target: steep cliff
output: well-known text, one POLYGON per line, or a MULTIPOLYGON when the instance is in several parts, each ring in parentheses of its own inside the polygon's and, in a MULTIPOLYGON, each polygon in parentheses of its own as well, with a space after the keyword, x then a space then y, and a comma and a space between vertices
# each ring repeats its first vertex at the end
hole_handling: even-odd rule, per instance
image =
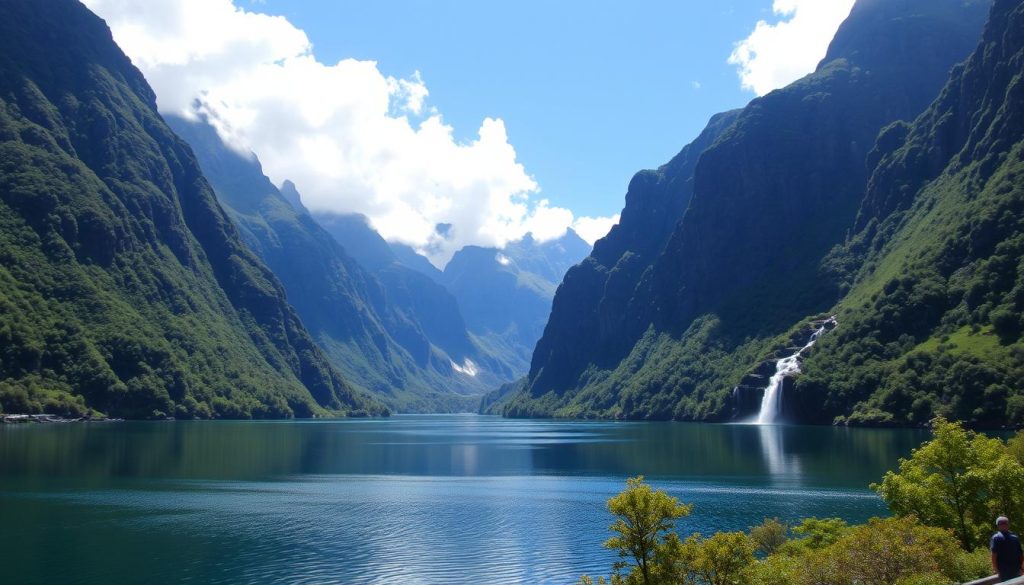
MULTIPOLYGON (((581 303, 559 291, 550 324, 535 353, 527 390, 511 401, 505 412, 514 415, 594 415, 616 417, 720 419, 736 415, 729 393, 748 369, 770 355, 778 340, 802 325, 804 317, 828 311, 842 294, 841 281, 822 274, 822 261, 835 246, 842 243, 859 210, 868 177, 867 160, 880 130, 893 122, 917 117, 941 88, 954 64, 970 55, 987 15, 988 3, 953 0, 860 0, 839 30, 825 58, 812 75, 754 101, 736 115, 700 155, 690 177, 672 177, 678 182, 692 181, 692 195, 684 213, 655 260, 641 260, 642 271, 634 268, 627 278, 604 277, 596 271, 569 273, 562 288, 567 292, 601 287, 600 300, 588 299, 581 303), (614 309, 578 312, 578 307, 598 307, 604 302, 614 309)), ((641 174, 631 187, 640 189, 646 180, 641 174)), ((629 228, 625 213, 620 232, 629 228)), ((628 251, 615 262, 622 265, 628 251)))
POLYGON ((74 0, 0 2, 0 315, 0 404, 5 410, 77 413, 94 410, 125 417, 276 417, 339 413, 381 413, 384 407, 355 390, 325 359, 286 300, 280 281, 242 244, 239 234, 218 204, 189 148, 174 135, 157 113, 153 91, 113 41, 103 22, 74 0))

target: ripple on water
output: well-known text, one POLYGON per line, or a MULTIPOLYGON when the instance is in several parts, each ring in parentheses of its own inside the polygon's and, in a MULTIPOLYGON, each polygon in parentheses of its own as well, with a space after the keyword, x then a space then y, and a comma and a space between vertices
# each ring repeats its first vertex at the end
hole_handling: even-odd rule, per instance
MULTIPOLYGON (((182 558, 173 550, 151 550, 147 563, 172 575, 220 583, 547 583, 571 583, 577 575, 606 573, 615 558, 601 547, 610 518, 603 506, 607 498, 622 487, 619 478, 562 478, 533 476, 490 478, 371 476, 310 476, 282 482, 174 482, 144 490, 109 490, 52 494, 47 498, 90 508, 120 510, 119 527, 144 539, 151 533, 185 534, 196 548, 223 554, 182 558)), ((757 500, 764 514, 788 517, 791 503, 799 500, 801 512, 811 508, 834 512, 836 504, 877 503, 871 494, 846 490, 758 489, 676 481, 659 483, 666 491, 696 505, 695 514, 683 523, 686 531, 747 528, 751 500, 757 500)))

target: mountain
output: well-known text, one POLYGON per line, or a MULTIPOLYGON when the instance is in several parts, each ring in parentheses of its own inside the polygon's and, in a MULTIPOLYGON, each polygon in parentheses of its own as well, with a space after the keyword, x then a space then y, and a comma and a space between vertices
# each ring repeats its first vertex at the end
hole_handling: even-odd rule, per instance
POLYGON ((431 297, 428 292, 441 287, 425 276, 412 271, 413 282, 392 283, 391 248, 383 241, 346 239, 340 244, 332 234, 348 229, 337 221, 357 222, 359 218, 329 218, 324 227, 307 212, 293 183, 287 183, 281 191, 265 176, 256 156, 242 154, 225 145, 212 126, 204 122, 168 117, 168 124, 191 145, 221 204, 239 229, 245 242, 278 275, 296 310, 330 360, 352 382, 376 395, 393 409, 403 412, 432 412, 461 411, 472 407, 477 399, 465 397, 501 383, 502 379, 481 380, 458 371, 451 364, 463 364, 473 350, 452 297, 431 297))
POLYGON ((526 372, 532 351, 543 330, 551 311, 551 303, 560 280, 570 268, 588 254, 591 247, 570 228, 562 238, 538 243, 529 233, 521 241, 511 242, 502 249, 474 246, 468 246, 458 251, 445 267, 441 280, 458 301, 469 330, 515 362, 519 371, 526 372))
POLYGON ((858 0, 814 74, 751 102, 745 109, 716 117, 692 147, 657 172, 639 173, 631 182, 627 208, 618 227, 579 268, 569 272, 554 302, 552 317, 534 353, 527 388, 510 399, 504 413, 515 416, 592 416, 665 419, 720 420, 747 415, 731 391, 747 374, 760 375, 758 364, 784 354, 813 318, 828 314, 843 292, 842 282, 822 266, 832 250, 843 243, 860 210, 869 176, 868 160, 880 131, 893 122, 917 117, 941 89, 952 67, 970 54, 983 27, 989 3, 954 0, 858 0), (666 238, 665 215, 644 206, 681 210, 666 238), (671 195, 645 196, 663 189, 671 195))
POLYGON ((315 218, 353 257, 372 272, 381 284, 390 303, 421 325, 425 341, 447 357, 447 364, 455 374, 443 385, 455 388, 466 394, 481 394, 522 375, 526 368, 520 364, 510 363, 504 355, 481 345, 468 329, 457 300, 438 279, 441 274, 429 261, 406 246, 389 244, 372 227, 366 217, 359 214, 341 214, 317 211, 315 218), (402 253, 406 260, 399 259, 402 253))
POLYGON ((568 270, 558 290, 546 328, 535 349, 530 379, 535 380, 543 376, 564 376, 565 379, 546 383, 567 386, 574 384, 572 379, 592 363, 613 365, 624 350, 628 351, 630 340, 608 333, 622 327, 622 320, 627 318, 626 307, 639 280, 663 249, 693 195, 693 171, 702 153, 736 120, 739 110, 713 116, 703 132, 668 163, 655 171, 641 171, 634 176, 629 185, 619 223, 612 227, 608 235, 595 243, 592 253, 582 262, 568 270))
POLYGON ((938 414, 980 426, 1024 425, 1024 318, 1024 68, 1024 1, 996 0, 981 42, 969 60, 956 68, 938 98, 912 123, 895 123, 882 133, 870 158, 874 169, 851 235, 826 263, 849 290, 835 309, 840 324, 835 334, 824 338, 787 397, 793 417, 813 422, 877 425, 922 425, 938 414))
POLYGON ((385 408, 350 385, 327 361, 287 302, 282 284, 242 242, 238 232, 217 202, 191 151, 161 120, 151 88, 115 44, 104 22, 74 0, 7 0, 0 4, 0 403, 5 411, 76 414, 94 411, 130 418, 164 417, 235 418, 384 413, 385 408))
POLYGON ((560 280, 569 268, 586 256, 591 247, 572 230, 556 240, 538 242, 530 234, 502 249, 470 245, 458 251, 441 272, 409 245, 387 242, 374 230, 365 215, 316 212, 315 218, 357 260, 377 276, 387 291, 422 322, 431 324, 426 333, 431 340, 451 355, 455 364, 479 372, 475 379, 488 381, 488 390, 521 377, 528 369, 530 355, 548 317, 553 296, 560 280))

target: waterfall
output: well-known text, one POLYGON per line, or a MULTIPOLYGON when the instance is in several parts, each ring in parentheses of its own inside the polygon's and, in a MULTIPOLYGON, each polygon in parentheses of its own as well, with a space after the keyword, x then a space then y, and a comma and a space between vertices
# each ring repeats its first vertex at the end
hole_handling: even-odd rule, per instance
POLYGON ((771 424, 777 421, 781 408, 782 390, 785 378, 800 373, 800 360, 802 353, 814 345, 818 338, 837 323, 834 316, 821 323, 820 327, 812 334, 807 344, 791 355, 779 360, 776 365, 776 371, 770 379, 763 396, 760 411, 755 422, 759 424, 771 424))

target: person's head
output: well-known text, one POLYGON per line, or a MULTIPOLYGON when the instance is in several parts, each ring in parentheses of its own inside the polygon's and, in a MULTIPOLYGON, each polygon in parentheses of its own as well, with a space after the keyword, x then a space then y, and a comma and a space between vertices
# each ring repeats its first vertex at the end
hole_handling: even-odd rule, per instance
POLYGON ((999 530, 1004 532, 1009 530, 1009 521, 1007 517, 1003 516, 999 516, 996 520, 996 525, 999 530))

